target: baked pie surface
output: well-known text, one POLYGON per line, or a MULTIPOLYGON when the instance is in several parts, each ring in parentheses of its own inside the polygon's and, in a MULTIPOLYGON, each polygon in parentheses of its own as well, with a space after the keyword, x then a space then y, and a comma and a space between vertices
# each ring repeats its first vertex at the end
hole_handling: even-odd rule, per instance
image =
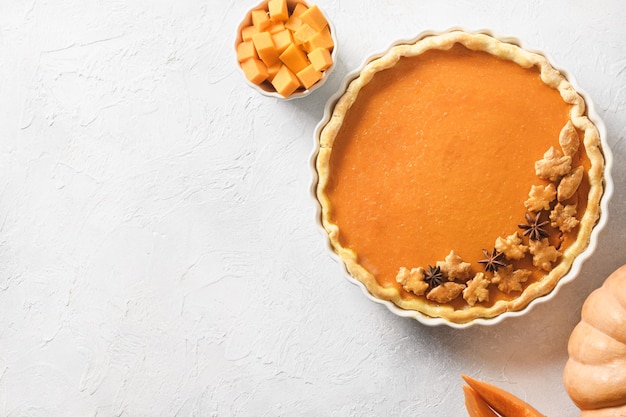
POLYGON ((353 277, 362 282, 375 298, 391 301, 399 307, 457 323, 498 316, 504 312, 524 309, 531 300, 549 293, 570 268, 574 259, 587 247, 592 230, 600 215, 599 204, 603 189, 603 158, 598 130, 587 116, 584 100, 545 57, 486 35, 457 31, 423 38, 411 44, 396 45, 382 56, 368 63, 335 104, 332 115, 320 133, 316 168, 318 173, 317 196, 322 209, 322 221, 333 247, 353 277))

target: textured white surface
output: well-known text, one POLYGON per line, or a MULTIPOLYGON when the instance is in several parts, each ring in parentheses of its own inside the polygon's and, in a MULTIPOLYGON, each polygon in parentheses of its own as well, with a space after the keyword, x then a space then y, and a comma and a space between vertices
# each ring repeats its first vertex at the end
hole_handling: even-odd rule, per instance
POLYGON ((582 301, 613 270, 626 261, 626 10, 619 0, 580 1, 317 1, 334 22, 339 39, 339 62, 328 83, 305 99, 283 102, 258 95, 246 85, 234 62, 233 42, 237 25, 254 1, 142 0, 1 0, 0 5, 0 416, 53 416, 464 416, 460 374, 465 373, 497 384, 523 397, 549 416, 577 415, 560 382, 569 333, 577 322, 582 301), (494 327, 477 327, 460 331, 444 327, 430 328, 395 316, 367 299, 343 277, 343 268, 328 254, 325 238, 316 223, 309 166, 314 127, 322 115, 324 104, 347 72, 396 39, 412 37, 425 29, 442 30, 454 26, 489 28, 549 52, 557 64, 568 69, 596 103, 614 153, 615 194, 610 205, 611 217, 595 255, 583 266, 581 275, 552 301, 538 306, 523 318, 508 319, 494 327))

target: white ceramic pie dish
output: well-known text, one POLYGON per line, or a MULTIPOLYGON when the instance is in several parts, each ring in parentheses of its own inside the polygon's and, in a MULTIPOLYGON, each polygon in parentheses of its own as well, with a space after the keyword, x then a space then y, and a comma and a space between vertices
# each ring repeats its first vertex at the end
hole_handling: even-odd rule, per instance
MULTIPOLYGON (((334 47, 331 53, 332 63, 330 67, 323 71, 323 75, 321 79, 308 89, 297 91, 287 97, 285 97, 278 93, 266 82, 259 85, 253 83, 248 80, 243 72, 235 54, 235 63, 243 77, 244 81, 253 89, 264 96, 271 97, 286 101, 306 97, 319 88, 327 81, 336 66, 337 54, 337 40, 335 26, 322 9, 322 12, 326 18, 330 29, 330 33, 334 43, 334 47)), ((237 45, 242 41, 241 33, 241 29, 252 24, 251 11, 261 9, 267 9, 268 0, 265 0, 249 10, 237 29, 236 37, 233 51, 236 51, 237 45)), ((309 7, 313 4, 303 0, 287 0, 287 4, 290 10, 298 3, 302 3, 309 7)))
POLYGON ((399 316, 413 318, 426 325, 432 326, 445 325, 455 328, 466 328, 476 324, 485 325, 494 325, 509 317, 517 317, 525 314, 538 303, 547 301, 555 297, 561 287, 575 279, 579 275, 582 265, 594 252, 598 243, 598 235, 605 226, 608 219, 608 204, 613 192, 613 182, 611 176, 611 170, 613 159, 606 138, 606 127, 596 111, 593 103, 589 96, 582 90, 571 73, 554 64, 554 60, 546 53, 526 46, 517 38, 499 36, 488 30, 471 31, 463 28, 452 28, 447 31, 441 32, 426 31, 412 39, 393 42, 385 51, 370 56, 364 60, 361 66, 345 76, 337 92, 327 100, 323 116, 315 130, 315 147, 310 159, 311 169, 313 177, 311 191, 311 195, 315 202, 317 222, 321 232, 327 240, 328 250, 343 268, 343 274, 346 279, 359 287, 369 299, 377 303, 385 305, 391 312, 399 316), (540 54, 546 57, 551 64, 563 74, 585 101, 589 118, 596 126, 599 132, 601 144, 605 162, 604 167, 604 185, 603 194, 600 201, 600 214, 599 219, 592 231, 589 243, 585 250, 576 257, 567 273, 559 280, 554 289, 545 295, 534 299, 524 308, 518 311, 509 311, 492 318, 478 318, 466 323, 455 323, 439 317, 432 317, 416 311, 402 309, 390 301, 380 299, 372 295, 367 289, 364 284, 350 274, 340 258, 333 250, 321 220, 321 207, 316 196, 318 178, 316 168, 316 160, 319 149, 319 142, 321 131, 330 119, 334 108, 339 98, 343 95, 351 81, 358 77, 361 71, 367 64, 383 55, 389 49, 397 45, 412 43, 424 37, 458 30, 470 33, 480 33, 488 35, 505 42, 519 46, 526 50, 540 54))

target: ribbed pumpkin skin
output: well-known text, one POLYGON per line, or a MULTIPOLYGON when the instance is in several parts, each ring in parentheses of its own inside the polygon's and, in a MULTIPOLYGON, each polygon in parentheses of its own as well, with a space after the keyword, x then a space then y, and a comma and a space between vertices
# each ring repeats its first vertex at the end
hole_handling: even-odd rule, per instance
POLYGON ((583 305, 580 321, 570 335, 568 346, 569 358, 564 369, 563 382, 570 397, 581 410, 581 417, 626 417, 626 264, 611 274, 605 281, 602 286, 591 293, 583 305))
POLYGON ((601 409, 589 410, 581 410, 581 417, 626 417, 626 405, 621 407, 614 407, 601 409))

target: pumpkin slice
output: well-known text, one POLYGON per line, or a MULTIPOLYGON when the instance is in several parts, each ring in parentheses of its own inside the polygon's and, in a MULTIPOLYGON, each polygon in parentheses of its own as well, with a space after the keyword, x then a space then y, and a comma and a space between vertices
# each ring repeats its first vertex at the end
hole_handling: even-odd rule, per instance
POLYGON ((466 385, 462 387, 464 392, 466 409, 468 412, 469 417, 498 417, 498 416, 475 390, 469 386, 466 385))
POLYGON ((508 417, 546 417, 527 403, 510 393, 498 387, 488 383, 476 380, 463 374, 462 377, 465 381, 487 404, 501 415, 508 417))

